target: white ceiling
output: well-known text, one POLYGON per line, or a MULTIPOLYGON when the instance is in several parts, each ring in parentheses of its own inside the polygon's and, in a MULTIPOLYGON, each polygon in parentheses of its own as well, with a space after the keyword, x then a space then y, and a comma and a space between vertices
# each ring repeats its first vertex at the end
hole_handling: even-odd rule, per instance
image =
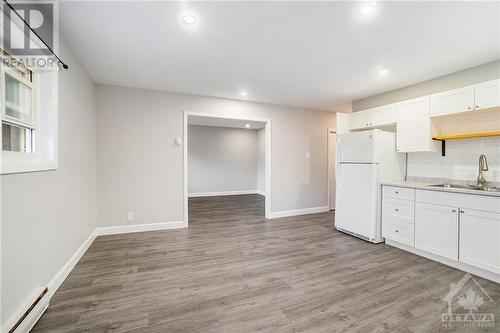
POLYGON ((62 31, 96 83, 165 90, 334 111, 349 111, 351 101, 443 75, 500 58, 500 2, 376 2, 376 9, 372 14, 364 16, 359 13, 360 2, 148 2, 142 1, 110 2, 89 1, 61 3, 60 11, 62 31), (194 26, 185 25, 180 18, 185 13, 195 14, 198 19, 194 26), (379 75, 379 69, 387 68, 389 72, 384 78, 379 75), (240 90, 248 91, 248 97, 240 96, 240 90))
POLYGON ((212 126, 215 127, 240 128, 247 128, 246 125, 250 125, 249 129, 255 129, 253 130, 259 129, 265 127, 265 123, 263 122, 242 120, 238 119, 220 118, 211 117, 195 116, 190 115, 188 118, 188 124, 191 125, 212 126))

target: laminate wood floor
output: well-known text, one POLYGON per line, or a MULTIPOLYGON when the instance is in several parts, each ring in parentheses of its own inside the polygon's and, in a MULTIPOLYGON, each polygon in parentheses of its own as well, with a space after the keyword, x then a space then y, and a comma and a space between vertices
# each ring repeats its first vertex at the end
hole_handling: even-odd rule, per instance
MULTIPOLYGON (((460 271, 383 244, 374 245, 333 230, 332 224, 334 217, 332 212, 264 221, 264 199, 259 194, 189 199, 190 221, 187 229, 98 237, 54 296, 47 311, 34 328, 33 332, 330 332, 426 332, 451 331, 441 327, 441 315, 448 310, 443 298, 449 290, 450 283, 457 283, 465 273, 460 271)), ((485 300, 480 313, 494 312, 500 319, 500 285, 483 279, 476 279, 496 303, 485 300)), ((500 322, 488 331, 500 331, 500 322)), ((475 331, 469 328, 458 331, 475 331)))

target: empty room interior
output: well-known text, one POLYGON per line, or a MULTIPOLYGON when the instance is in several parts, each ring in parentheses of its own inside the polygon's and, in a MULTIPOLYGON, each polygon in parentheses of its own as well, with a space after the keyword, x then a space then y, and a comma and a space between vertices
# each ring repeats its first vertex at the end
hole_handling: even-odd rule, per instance
POLYGON ((188 220, 192 223, 219 223, 223 225, 229 220, 243 223, 247 217, 261 219, 265 217, 266 177, 266 121, 262 121, 206 116, 199 116, 190 114, 188 118, 187 139, 187 180, 188 220), (246 206, 247 210, 243 215, 242 205, 246 206), (233 214, 228 213, 233 210, 233 214), (220 219, 224 215, 225 219, 220 219))
POLYGON ((137 1, 3 0, 1 5, 0 86, 1 147, 0 176, 0 333, 152 332, 229 332, 500 332, 500 1, 137 1))

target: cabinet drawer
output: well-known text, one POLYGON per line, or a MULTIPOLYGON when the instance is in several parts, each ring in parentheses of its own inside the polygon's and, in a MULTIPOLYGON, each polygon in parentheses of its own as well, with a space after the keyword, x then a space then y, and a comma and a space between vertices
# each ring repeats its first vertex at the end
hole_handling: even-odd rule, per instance
POLYGON ((433 204, 446 206, 455 207, 486 211, 496 213, 500 213, 500 198, 498 197, 487 196, 476 194, 471 194, 453 193, 437 191, 423 190, 417 190, 415 195, 417 203, 418 202, 433 204))
POLYGON ((382 202, 382 212, 383 220, 389 216, 398 220, 403 223, 407 223, 414 224, 414 201, 404 200, 385 197, 382 202))
POLYGON ((386 197, 398 199, 411 200, 413 201, 415 197, 415 190, 413 189, 388 186, 383 186, 383 196, 386 197))
POLYGON ((390 216, 384 220, 382 228, 382 236, 387 239, 388 239, 410 246, 414 246, 414 228, 413 224, 403 223, 398 222, 390 216))

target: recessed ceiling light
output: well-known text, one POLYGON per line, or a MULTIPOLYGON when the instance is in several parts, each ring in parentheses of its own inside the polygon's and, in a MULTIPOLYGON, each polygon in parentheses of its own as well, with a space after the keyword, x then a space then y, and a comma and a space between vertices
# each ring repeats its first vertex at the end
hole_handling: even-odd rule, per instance
POLYGON ((250 124, 246 124, 245 126, 246 128, 250 128, 252 126, 250 124))
POLYGON ((184 23, 189 24, 195 24, 196 22, 196 17, 192 15, 184 15, 183 17, 182 15, 182 19, 184 23))
POLYGON ((240 94, 242 96, 247 96, 247 92, 245 91, 241 91, 240 94))
POLYGON ((365 15, 367 15, 374 11, 375 8, 374 4, 366 4, 362 6, 359 11, 360 11, 360 14, 365 15))
POLYGON ((388 69, 382 69, 380 70, 379 71, 379 75, 382 76, 386 76, 388 73, 388 69))

